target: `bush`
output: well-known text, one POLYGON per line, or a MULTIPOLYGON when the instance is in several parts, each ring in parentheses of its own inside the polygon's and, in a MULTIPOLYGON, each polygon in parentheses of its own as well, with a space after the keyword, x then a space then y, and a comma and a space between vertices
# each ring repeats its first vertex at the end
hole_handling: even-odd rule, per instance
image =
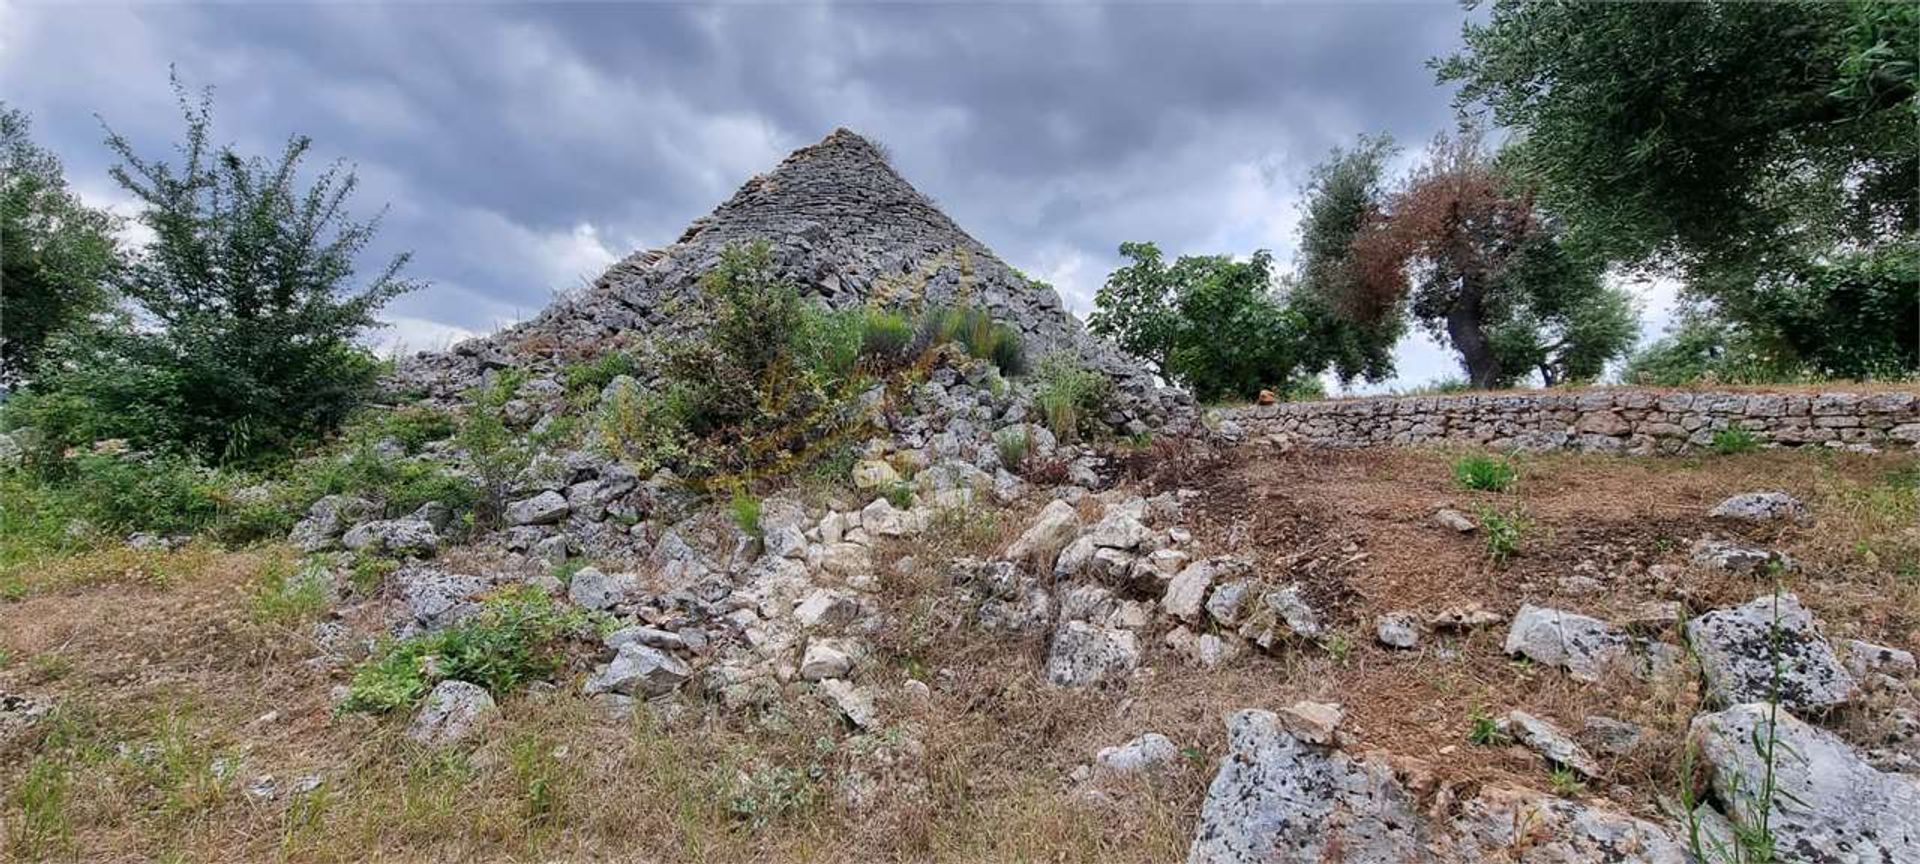
POLYGON ((991 361, 1003 375, 1011 377, 1024 375, 1027 370, 1025 355, 1019 332, 1010 326, 996 322, 986 311, 970 306, 936 308, 926 315, 922 323, 923 340, 930 345, 959 342, 971 357, 991 361))
POLYGON ((1032 437, 1023 425, 1000 430, 993 435, 994 441, 1001 467, 1011 471, 1017 471, 1033 453, 1032 437))
POLYGON ((1733 455, 1751 452, 1759 448, 1759 441, 1753 433, 1743 428, 1734 427, 1716 431, 1713 436, 1711 446, 1714 451, 1722 455, 1733 455))
POLYGON ((864 312, 861 322, 861 355, 881 369, 890 368, 903 360, 914 339, 913 326, 904 314, 884 310, 869 309, 864 312))
POLYGON ((1500 492, 1508 490, 1514 482, 1518 473, 1512 463, 1505 459, 1478 454, 1459 457, 1452 464, 1452 470, 1455 481, 1461 486, 1470 490, 1500 492))
POLYGON ((640 371, 639 363, 630 353, 615 350, 606 352, 591 360, 567 365, 562 371, 562 381, 569 392, 579 395, 596 394, 621 375, 637 375, 640 371))
POLYGON ((420 452, 427 444, 451 438, 458 429, 456 418, 448 412, 436 408, 415 405, 403 407, 387 413, 381 417, 376 427, 380 436, 395 439, 410 454, 420 452))
POLYGON ((341 452, 311 459, 297 466, 288 482, 288 496, 294 501, 307 503, 327 495, 339 494, 367 498, 381 505, 383 515, 389 517, 405 516, 431 500, 443 503, 456 513, 471 511, 479 504, 481 493, 472 479, 455 473, 439 462, 384 455, 371 440, 364 438, 341 452))
POLYGON ((1092 437, 1101 429, 1112 394, 1112 383, 1106 376, 1084 367, 1073 354, 1062 352, 1048 356, 1042 363, 1036 377, 1039 386, 1035 401, 1050 430, 1062 441, 1073 441, 1085 436, 1092 437))
POLYGON ((762 536, 763 530, 761 523, 762 501, 744 489, 736 489, 732 497, 730 507, 734 521, 741 530, 751 536, 757 537, 762 536))
POLYGON ((356 668, 340 710, 380 713, 412 707, 440 680, 460 680, 484 686, 497 696, 509 693, 525 681, 551 676, 563 663, 562 641, 591 634, 591 621, 577 610, 561 610, 543 591, 525 586, 487 599, 479 613, 442 631, 387 644, 356 668))
POLYGON ((357 289, 351 288, 355 260, 375 237, 376 223, 351 221, 344 206, 357 184, 354 174, 336 165, 311 176, 300 170, 311 140, 296 135, 271 163, 212 143, 208 102, 193 105, 176 80, 187 126, 179 165, 143 160, 118 133, 107 140, 120 162, 110 173, 145 208, 140 217, 155 237, 114 274, 113 286, 134 310, 54 348, 57 371, 36 381, 35 421, 56 445, 82 444, 100 438, 126 438, 140 448, 177 450, 220 462, 263 460, 338 428, 371 392, 380 366, 355 340, 379 323, 374 315, 386 302, 419 284, 398 276, 408 257, 400 255, 357 289))
POLYGON ((1489 559, 1497 566, 1502 566, 1520 551, 1524 535, 1531 525, 1523 513, 1517 510, 1504 513, 1488 506, 1481 506, 1478 511, 1489 559))

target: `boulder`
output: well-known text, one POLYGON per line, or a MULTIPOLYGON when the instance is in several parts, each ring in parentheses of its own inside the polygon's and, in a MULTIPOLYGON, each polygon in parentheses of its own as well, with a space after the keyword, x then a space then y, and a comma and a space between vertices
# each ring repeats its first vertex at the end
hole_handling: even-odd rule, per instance
POLYGON ((459 621, 478 611, 479 605, 476 598, 490 586, 488 582, 476 576, 451 574, 435 569, 403 570, 395 576, 402 599, 416 622, 425 629, 436 630, 459 621))
POLYGON ((1550 608, 1538 607, 1527 604, 1515 615, 1504 644, 1506 654, 1523 656, 1540 663, 1567 669, 1572 678, 1589 682, 1598 681, 1609 668, 1627 659, 1630 652, 1631 640, 1625 633, 1598 619, 1550 608))
POLYGON ((1135 634, 1129 630, 1108 627, 1083 621, 1069 621, 1056 635, 1050 648, 1046 666, 1049 682, 1062 687, 1089 687, 1123 682, 1140 663, 1140 653, 1135 634))
POLYGON ((1114 507, 1090 529, 1086 535, 1095 547, 1136 551, 1153 538, 1153 532, 1142 522, 1140 513, 1145 510, 1143 501, 1140 508, 1114 507))
POLYGON ((851 474, 851 479, 856 489, 873 489, 886 488, 901 481, 901 477, 891 464, 881 459, 866 459, 855 464, 851 474))
POLYGON ((1533 791, 1498 787, 1481 788, 1470 797, 1452 799, 1446 808, 1425 809, 1416 788, 1432 781, 1422 765, 1369 754, 1361 757, 1299 739, 1274 712, 1247 709, 1228 718, 1228 747, 1205 797, 1187 864, 1284 864, 1440 862, 1450 864, 1490 861, 1553 862, 1633 861, 1639 864, 1685 864, 1691 860, 1685 844, 1651 822, 1533 791))
POLYGON ((799 673, 803 679, 817 682, 832 678, 845 678, 849 676, 862 652, 857 644, 848 639, 830 638, 810 639, 804 653, 799 673))
POLYGON ((479 730, 485 719, 496 711, 495 701, 484 688, 464 681, 446 680, 438 683, 428 695, 407 730, 407 737, 417 743, 438 748, 463 743, 479 730))
POLYGON ((1217 575, 1223 568, 1215 558, 1189 564, 1168 583, 1160 603, 1161 609, 1165 614, 1190 624, 1195 624, 1199 622, 1207 595, 1217 575))
POLYGON ((860 512, 860 524, 865 531, 874 536, 898 538, 917 534, 923 527, 924 520, 919 512, 898 510, 887 499, 877 498, 860 512))
POLYGON ((1710 511, 1709 516, 1732 521, 1757 524, 1790 522, 1803 524, 1811 521, 1811 513, 1802 501, 1781 491, 1744 493, 1727 498, 1710 511))
POLYGON ((860 603, 856 597, 845 592, 828 589, 816 589, 794 608, 794 619, 804 629, 840 628, 852 623, 861 613, 860 603))
POLYGON ((1751 702, 1693 718, 1690 737, 1710 771, 1711 786, 1726 816, 1748 830, 1758 830, 1763 819, 1780 860, 1815 862, 1920 862, 1920 785, 1908 777, 1876 771, 1836 735, 1804 723, 1787 710, 1751 702), (1776 790, 1768 802, 1758 799, 1770 773, 1776 790), (1770 772, 1766 754, 1769 741, 1773 757, 1770 772))
POLYGON ((441 541, 433 525, 425 520, 408 518, 391 520, 379 520, 362 523, 347 531, 341 541, 341 545, 350 550, 370 554, 382 554, 395 556, 430 557, 437 551, 441 541))
POLYGON ((28 696, 0 691, 0 749, 21 737, 52 713, 53 704, 49 701, 28 696))
POLYGON ((1060 552, 1074 537, 1080 527, 1080 519, 1074 507, 1066 502, 1056 499, 1047 504, 1029 527, 1005 551, 1004 555, 1007 559, 1031 564, 1037 573, 1051 572, 1060 552))
POLYGON ((567 595, 569 600, 576 605, 589 610, 608 610, 625 601, 638 585, 637 577, 630 573, 607 574, 595 567, 586 567, 574 573, 568 585, 567 595))
POLYGON ((1344 710, 1340 704, 1309 701, 1301 701, 1279 711, 1276 715, 1282 729, 1299 741, 1311 744, 1330 745, 1335 744, 1337 730, 1344 717, 1344 710))
POLYGON ((669 654, 636 641, 621 645, 611 663, 597 671, 586 683, 585 692, 589 694, 612 693, 627 696, 651 697, 661 695, 671 691, 692 675, 691 670, 684 662, 669 654))
POLYGON ((341 495, 327 495, 314 502, 305 517, 294 525, 289 534, 289 540, 304 552, 318 552, 333 549, 342 533, 353 525, 370 517, 376 510, 371 503, 363 499, 341 495))
POLYGON ((1844 642, 1848 670, 1857 678, 1865 678, 1874 673, 1883 673, 1895 676, 1911 676, 1916 670, 1916 658, 1912 653, 1901 649, 1851 639, 1844 642))
POLYGON ((561 493, 554 491, 546 491, 532 497, 514 502, 508 505, 506 512, 507 521, 514 525, 537 525, 554 524, 564 519, 571 509, 566 499, 561 493))
POLYGON ((1222 583, 1214 588, 1206 603, 1207 614, 1221 626, 1231 628, 1240 624, 1253 583, 1245 578, 1222 583))
POLYGON ((1817 627, 1812 615, 1793 594, 1783 593, 1776 595, 1765 595, 1738 607, 1711 611, 1687 622, 1687 638, 1699 660, 1710 698, 1722 706, 1769 700, 1777 682, 1779 703, 1797 710, 1822 710, 1846 703, 1856 693, 1855 681, 1817 627))

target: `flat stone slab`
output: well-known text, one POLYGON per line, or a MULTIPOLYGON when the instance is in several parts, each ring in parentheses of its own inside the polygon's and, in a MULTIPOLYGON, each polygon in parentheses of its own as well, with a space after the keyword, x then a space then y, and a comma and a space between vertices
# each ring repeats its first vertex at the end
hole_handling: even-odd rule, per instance
POLYGON ((1796 710, 1824 710, 1848 702, 1856 691, 1856 682, 1826 639, 1820 634, 1812 614, 1801 605, 1795 595, 1783 593, 1778 596, 1777 621, 1774 595, 1765 595, 1738 607, 1711 611, 1692 620, 1686 626, 1687 637, 1701 665, 1710 698, 1719 705, 1769 701, 1777 683, 1780 703, 1796 710))

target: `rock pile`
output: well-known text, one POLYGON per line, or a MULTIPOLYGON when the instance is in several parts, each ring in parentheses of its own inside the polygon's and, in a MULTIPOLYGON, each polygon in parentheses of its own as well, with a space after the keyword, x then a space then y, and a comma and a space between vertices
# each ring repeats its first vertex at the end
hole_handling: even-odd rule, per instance
POLYGON ((899 175, 870 141, 842 128, 816 144, 794 152, 771 172, 748 180, 732 198, 688 227, 674 245, 636 253, 613 266, 586 291, 562 298, 537 317, 494 336, 461 343, 445 354, 423 354, 401 363, 394 387, 450 400, 479 383, 487 369, 530 365, 557 351, 692 332, 700 323, 675 316, 676 301, 694 295, 700 277, 715 266, 727 245, 761 241, 769 243, 777 270, 809 294, 838 309, 871 304, 973 304, 1019 330, 1031 358, 1068 351, 1116 382, 1116 408, 1108 424, 1135 432, 1181 425, 1193 415, 1189 400, 1159 388, 1144 367, 1086 333, 1049 286, 1025 278, 970 236, 899 175))

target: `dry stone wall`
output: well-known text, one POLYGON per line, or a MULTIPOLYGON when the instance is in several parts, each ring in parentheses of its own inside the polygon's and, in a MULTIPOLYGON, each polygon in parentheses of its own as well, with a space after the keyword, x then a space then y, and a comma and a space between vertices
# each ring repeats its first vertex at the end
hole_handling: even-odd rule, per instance
POLYGON ((1287 403, 1222 411, 1223 433, 1299 446, 1337 448, 1457 443, 1526 451, 1573 449, 1635 453, 1677 452, 1710 444, 1719 429, 1747 429, 1760 443, 1787 446, 1813 445, 1862 450, 1920 446, 1920 394, 1906 391, 1795 393, 1701 391, 1681 392, 1618 388, 1583 391, 1405 397, 1287 403))

